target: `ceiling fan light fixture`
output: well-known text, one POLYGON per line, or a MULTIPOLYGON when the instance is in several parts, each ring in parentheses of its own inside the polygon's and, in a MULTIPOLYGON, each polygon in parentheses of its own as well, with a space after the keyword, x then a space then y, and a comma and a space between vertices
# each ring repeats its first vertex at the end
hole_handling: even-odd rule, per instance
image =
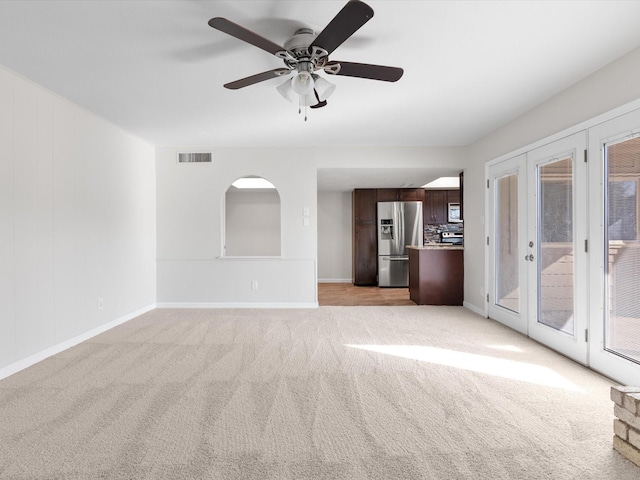
POLYGON ((302 70, 292 79, 292 87, 295 92, 300 95, 308 95, 313 93, 314 85, 314 81, 312 75, 307 71, 302 70))
POLYGON ((299 98, 299 105, 302 106, 306 107, 308 106, 312 106, 318 103, 318 101, 312 91, 312 93, 307 95, 300 95, 299 98))
POLYGON ((292 86, 293 79, 289 79, 276 88, 279 93, 289 102, 293 103, 297 95, 292 86))
POLYGON ((320 102, 325 101, 329 98, 336 89, 336 85, 323 78, 318 75, 314 74, 313 76, 315 88, 320 102))

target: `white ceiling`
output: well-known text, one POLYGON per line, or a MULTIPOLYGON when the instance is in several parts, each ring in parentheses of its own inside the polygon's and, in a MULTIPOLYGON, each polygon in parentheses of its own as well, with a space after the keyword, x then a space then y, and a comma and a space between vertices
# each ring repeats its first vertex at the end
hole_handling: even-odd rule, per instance
POLYGON ((269 146, 457 146, 469 144, 640 45, 640 1, 394 1, 368 0, 376 15, 331 55, 331 59, 403 67, 405 74, 396 84, 349 77, 328 77, 337 87, 326 108, 310 111, 307 123, 274 89, 283 80, 275 79, 234 91, 223 88, 222 84, 283 65, 275 56, 208 27, 209 18, 223 16, 281 45, 301 25, 321 31, 343 6, 345 1, 237 1, 200 0, 158 1, 107 0, 77 1, 19 1, 0 1, 0 63, 156 145, 269 146))

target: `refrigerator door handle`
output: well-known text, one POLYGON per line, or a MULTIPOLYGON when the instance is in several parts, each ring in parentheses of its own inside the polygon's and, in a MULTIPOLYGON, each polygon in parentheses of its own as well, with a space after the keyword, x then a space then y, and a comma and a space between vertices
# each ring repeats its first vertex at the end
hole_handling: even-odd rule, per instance
POLYGON ((401 202, 399 205, 400 216, 399 214, 399 231, 400 233, 397 245, 397 253, 405 253, 405 233, 406 235, 405 229, 404 206, 401 202))
POLYGON ((388 260, 391 261, 407 261, 409 260, 408 256, 404 256, 402 257, 389 257, 388 260))

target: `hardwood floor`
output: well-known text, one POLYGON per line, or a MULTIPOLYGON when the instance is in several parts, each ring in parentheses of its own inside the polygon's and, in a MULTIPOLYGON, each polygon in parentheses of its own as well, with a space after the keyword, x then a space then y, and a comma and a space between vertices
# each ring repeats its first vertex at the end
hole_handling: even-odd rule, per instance
POLYGON ((318 298, 320 306, 399 306, 416 305, 409 297, 409 288, 381 288, 376 286, 372 287, 355 286, 350 283, 318 283, 318 298))

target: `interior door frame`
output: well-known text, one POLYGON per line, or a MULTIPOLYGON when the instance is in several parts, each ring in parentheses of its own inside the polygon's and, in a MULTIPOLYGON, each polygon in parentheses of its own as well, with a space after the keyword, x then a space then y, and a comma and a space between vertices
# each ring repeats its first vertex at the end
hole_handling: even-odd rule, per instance
POLYGON ((527 261, 528 279, 528 290, 527 294, 529 309, 527 313, 528 333, 530 337, 571 358, 585 365, 589 363, 588 354, 588 320, 589 316, 588 299, 588 257, 586 245, 588 245, 588 190, 587 165, 584 160, 587 149, 587 132, 584 130, 527 152, 527 168, 526 173, 528 188, 527 203, 527 253, 533 260, 527 261), (538 237, 538 167, 550 164, 568 158, 572 159, 573 260, 573 308, 574 330, 572 335, 538 321, 539 294, 538 289, 538 278, 540 265, 538 237), (533 242, 533 247, 529 247, 529 242, 533 242))
POLYGON ((589 304, 591 315, 589 326, 590 337, 589 348, 590 367, 623 383, 630 385, 637 384, 640 373, 640 365, 628 360, 605 349, 605 264, 605 234, 604 189, 606 178, 604 159, 604 148, 606 144, 623 141, 640 135, 640 110, 634 110, 593 126, 589 130, 589 177, 591 222, 589 235, 591 247, 590 263, 589 267, 591 272, 598 272, 598 275, 590 275, 590 289, 592 293, 589 304))

